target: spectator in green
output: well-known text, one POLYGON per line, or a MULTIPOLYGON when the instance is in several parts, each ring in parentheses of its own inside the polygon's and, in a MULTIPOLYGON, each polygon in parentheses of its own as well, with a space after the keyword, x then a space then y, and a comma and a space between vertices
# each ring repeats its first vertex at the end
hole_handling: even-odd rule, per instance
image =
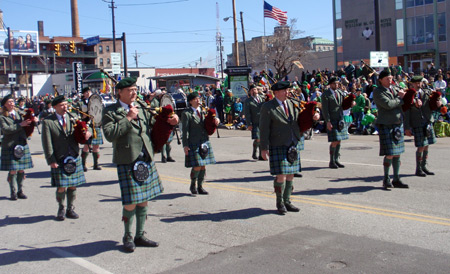
POLYGON ((365 97, 360 93, 362 92, 361 88, 357 88, 356 90, 356 94, 355 105, 352 109, 352 111, 356 127, 355 135, 356 134, 362 134, 363 129, 362 120, 364 116, 364 110, 366 103, 365 97))

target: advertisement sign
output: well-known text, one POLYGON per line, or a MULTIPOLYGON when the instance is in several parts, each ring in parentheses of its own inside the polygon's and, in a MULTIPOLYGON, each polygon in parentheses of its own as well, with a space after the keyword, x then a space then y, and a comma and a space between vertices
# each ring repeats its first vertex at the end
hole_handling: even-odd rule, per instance
POLYGON ((232 90, 233 96, 240 98, 247 97, 247 93, 246 93, 245 89, 248 89, 248 77, 246 76, 229 76, 230 82, 230 89, 232 90))
POLYGON ((73 71, 74 89, 75 89, 77 93, 82 93, 83 85, 83 78, 82 67, 82 63, 80 62, 73 62, 73 71))
POLYGON ((371 51, 370 54, 370 66, 375 68, 378 67, 389 67, 389 52, 387 51, 371 51))
POLYGON ((8 45, 8 36, 7 31, 0 31, 0 55, 8 55, 10 50, 12 55, 39 55, 39 37, 37 31, 31 31, 11 30, 11 39, 8 45))
POLYGON ((112 52, 111 55, 111 63, 114 65, 120 65, 121 63, 121 55, 120 53, 116 53, 112 52))

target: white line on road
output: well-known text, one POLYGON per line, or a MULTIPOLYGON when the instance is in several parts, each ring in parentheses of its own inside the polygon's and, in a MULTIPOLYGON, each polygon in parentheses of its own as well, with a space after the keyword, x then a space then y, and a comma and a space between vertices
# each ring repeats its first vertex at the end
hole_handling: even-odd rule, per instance
POLYGON ((103 274, 112 274, 112 273, 96 265, 91 263, 88 261, 78 257, 76 255, 58 248, 50 248, 50 251, 61 257, 70 261, 94 273, 103 274))

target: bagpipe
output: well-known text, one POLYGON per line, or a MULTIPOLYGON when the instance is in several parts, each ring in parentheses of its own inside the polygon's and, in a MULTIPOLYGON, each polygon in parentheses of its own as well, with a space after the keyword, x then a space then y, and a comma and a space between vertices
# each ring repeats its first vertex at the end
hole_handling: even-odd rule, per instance
POLYGON ((417 93, 416 89, 410 88, 406 90, 406 94, 404 95, 403 100, 404 104, 402 105, 402 109, 404 112, 410 109, 414 103, 414 99, 417 93))
POLYGON ((352 103, 355 101, 356 97, 356 95, 352 93, 351 93, 347 95, 344 99, 342 104, 343 110, 347 110, 352 107, 352 103))
POLYGON ((294 97, 296 95, 291 92, 290 93, 291 96, 287 97, 289 99, 293 101, 294 107, 296 107, 300 112, 297 119, 297 122, 300 129, 300 133, 301 133, 313 127, 314 117, 316 113, 317 102, 315 101, 310 101, 308 102, 299 100, 294 97))
POLYGON ((429 106, 432 111, 437 110, 439 108, 438 103, 441 99, 442 93, 438 91, 433 91, 430 96, 429 106))
POLYGON ((89 125, 84 121, 78 118, 73 116, 70 112, 67 112, 68 115, 74 128, 73 135, 76 142, 80 144, 86 144, 88 140, 87 141, 85 136, 89 129, 89 125))
POLYGON ((216 113, 215 109, 206 108, 202 106, 202 111, 205 116, 204 124, 205 130, 206 130, 208 135, 211 136, 216 130, 217 128, 217 134, 218 138, 220 138, 218 128, 215 121, 216 119, 216 113))
MULTIPOLYGON (((35 120, 34 122, 35 116, 34 111, 32 108, 28 108, 26 109, 25 110, 25 114, 23 115, 23 119, 26 120, 31 120, 31 121, 30 125, 23 127, 25 131, 27 138, 30 137, 31 137, 35 127, 37 126, 35 120)), ((39 127, 38 130, 39 132, 39 127)), ((40 132, 39 133, 40 135, 40 132)))
POLYGON ((94 116, 87 113, 77 108, 70 103, 68 103, 69 109, 68 113, 73 119, 73 121, 75 125, 75 131, 78 136, 75 137, 78 143, 82 144, 86 144, 87 140, 85 140, 81 142, 81 139, 77 139, 78 138, 80 138, 80 136, 84 136, 85 132, 85 127, 87 131, 92 121, 93 138, 97 138, 96 126, 94 116), (69 114, 71 110, 74 110, 80 114, 81 114, 89 118, 89 121, 84 121, 81 119, 76 118, 69 114))

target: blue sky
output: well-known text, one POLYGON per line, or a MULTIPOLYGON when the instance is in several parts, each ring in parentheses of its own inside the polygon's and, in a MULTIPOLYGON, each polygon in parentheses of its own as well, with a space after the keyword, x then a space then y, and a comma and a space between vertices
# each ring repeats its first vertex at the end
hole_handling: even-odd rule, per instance
MULTIPOLYGON (((221 19, 232 15, 232 0, 115 0, 116 36, 119 37, 124 31, 127 36, 128 66, 135 67, 134 55, 137 50, 138 55, 139 67, 186 67, 193 66, 202 58, 203 66, 215 67, 216 45, 215 39, 217 23, 216 14, 216 1, 219 5, 220 29, 224 40, 225 54, 231 53, 231 44, 234 38, 232 20, 225 22, 221 19)), ((70 0, 1 0, 0 8, 3 12, 5 26, 15 30, 37 30, 37 21, 44 20, 44 30, 46 36, 71 36, 70 0)), ((297 29, 303 32, 298 37, 311 36, 333 39, 332 12, 332 0, 266 0, 269 4, 288 12, 288 18, 298 18, 297 29)), ((81 36, 85 38, 99 35, 103 37, 112 37, 111 9, 108 4, 101 0, 78 0, 80 31, 81 36)), ((246 39, 264 35, 263 0, 236 0, 236 12, 239 19, 239 12, 243 11, 246 39)), ((266 17, 265 22, 266 35, 272 34, 277 21, 266 17)), ((238 21, 238 39, 242 41, 240 24, 238 21)))

